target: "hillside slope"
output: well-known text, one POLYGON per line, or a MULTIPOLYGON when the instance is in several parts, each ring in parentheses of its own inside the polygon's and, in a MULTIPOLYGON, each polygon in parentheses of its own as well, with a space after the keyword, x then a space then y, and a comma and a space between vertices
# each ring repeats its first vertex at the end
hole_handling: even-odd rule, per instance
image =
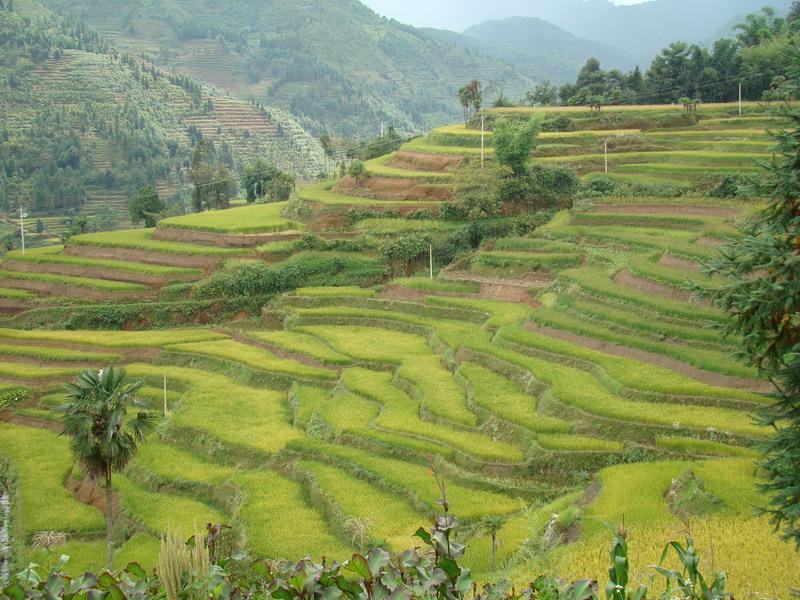
POLYGON ((199 0, 127 1, 47 0, 48 4, 82 18, 118 46, 133 53, 145 52, 158 58, 162 66, 180 70, 245 98, 251 97, 276 104, 301 117, 304 125, 320 133, 324 128, 342 134, 374 134, 381 120, 402 130, 419 131, 452 119, 460 113, 455 92, 468 80, 478 78, 520 96, 533 83, 501 61, 439 39, 425 31, 380 18, 356 0, 312 0, 300 3, 247 0, 218 3, 199 0))
POLYGON ((131 56, 119 53, 91 30, 50 13, 41 5, 28 1, 0 8, 0 82, 0 111, 4 116, 0 128, 0 208, 7 212, 21 202, 36 213, 61 214, 82 210, 87 215, 105 206, 126 215, 128 196, 140 186, 155 183, 164 196, 172 196, 185 181, 183 172, 199 134, 213 140, 220 154, 236 169, 255 155, 266 157, 306 178, 321 173, 324 156, 320 145, 293 118, 280 109, 262 107, 226 97, 187 78, 170 75, 131 56))

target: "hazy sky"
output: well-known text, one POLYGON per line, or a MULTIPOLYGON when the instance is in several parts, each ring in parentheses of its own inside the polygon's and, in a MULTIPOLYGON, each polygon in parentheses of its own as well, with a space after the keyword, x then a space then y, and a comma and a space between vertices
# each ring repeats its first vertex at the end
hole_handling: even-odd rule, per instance
MULTIPOLYGON (((486 13, 487 4, 482 2, 482 11, 475 13, 474 17, 464 14, 464 0, 360 0, 380 15, 392 18, 404 23, 422 27, 433 27, 459 30, 476 24, 494 16, 486 13)), ((497 17, 502 18, 509 15, 504 14, 503 5, 511 4, 510 0, 495 0, 491 4, 497 8, 497 17)), ((637 4, 647 0, 613 0, 613 4, 637 4)))

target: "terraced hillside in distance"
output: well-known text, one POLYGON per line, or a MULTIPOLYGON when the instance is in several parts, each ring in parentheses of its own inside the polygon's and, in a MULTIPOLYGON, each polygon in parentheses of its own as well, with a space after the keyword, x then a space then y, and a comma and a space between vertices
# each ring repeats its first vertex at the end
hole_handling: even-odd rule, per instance
MULTIPOLYGON (((60 387, 83 369, 117 365, 145 383, 142 393, 159 415, 159 427, 124 474, 115 477, 115 496, 125 526, 115 561, 154 567, 161 533, 175 527, 185 538, 205 522, 229 523, 243 546, 255 556, 347 559, 353 551, 378 544, 394 552, 414 546, 413 533, 440 510, 431 463, 446 480, 451 511, 462 521, 458 539, 469 546, 464 561, 481 582, 505 576, 520 584, 544 571, 568 578, 605 577, 609 530, 625 522, 636 582, 648 581, 666 543, 690 524, 705 565, 725 566, 729 587, 739 598, 784 597, 799 582, 800 558, 752 508, 758 504, 754 443, 764 435, 751 413, 769 401, 770 385, 730 356, 741 341, 720 334, 724 314, 685 291, 687 280, 717 287, 723 280, 702 274, 702 266, 736 230, 735 223, 759 206, 758 199, 723 199, 707 195, 717 185, 699 171, 739 173, 770 152, 766 130, 779 124, 753 105, 742 116, 731 106, 704 108, 698 126, 665 128, 664 109, 638 108, 636 131, 629 127, 610 150, 610 176, 653 193, 589 194, 525 236, 492 237, 431 278, 420 263, 404 277, 381 277, 379 285, 302 287, 273 299, 257 316, 208 325, 133 331, 29 329, 34 317, 58 306, 90 310, 58 296, 92 299, 98 310, 125 306, 123 299, 169 300, 207 276, 244 264, 296 265, 297 256, 338 256, 377 261, 382 243, 401 233, 450 231, 465 225, 439 219, 460 161, 476 153, 475 132, 455 126, 441 129, 369 164, 364 179, 331 181, 300 189, 292 205, 257 205, 164 220, 154 229, 77 236, 66 247, 11 254, 1 266, 0 294, 10 313, 0 328, 0 399, 23 398, 1 414, 0 447, 17 469, 21 534, 29 559, 47 560, 29 545, 35 532, 58 530, 68 534, 69 569, 102 568, 104 537, 98 490, 73 466, 59 424, 60 387), (500 518, 494 573, 487 517, 500 518), (753 556, 781 557, 779 561, 753 561, 753 556)), ((543 134, 533 160, 580 165, 585 182, 598 176, 598 148, 627 114, 604 108, 601 116, 569 112, 575 132, 543 134)))
POLYGON ((228 92, 167 69, 141 54, 127 54, 110 45, 94 31, 54 13, 35 0, 27 0, 2 7, 3 42, 0 46, 0 78, 14 83, 0 87, 0 109, 4 117, 0 126, 4 172, 1 189, 3 218, 10 223, 21 204, 29 212, 31 228, 40 220, 46 235, 40 242, 59 238, 63 230, 63 219, 111 214, 118 228, 130 227, 128 202, 141 187, 154 185, 165 202, 181 211, 188 198, 188 172, 195 143, 201 137, 213 143, 219 156, 237 174, 256 158, 266 160, 301 179, 312 179, 324 174, 326 158, 320 144, 290 113, 272 106, 232 97, 228 92), (36 42, 47 48, 42 56, 32 61, 30 46, 36 42))

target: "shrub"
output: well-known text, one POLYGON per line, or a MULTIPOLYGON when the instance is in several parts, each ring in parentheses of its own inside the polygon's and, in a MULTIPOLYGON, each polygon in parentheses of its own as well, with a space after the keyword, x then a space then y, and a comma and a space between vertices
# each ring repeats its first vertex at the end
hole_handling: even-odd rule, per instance
POLYGON ((575 127, 573 122, 570 118, 563 114, 561 114, 554 117, 547 118, 541 123, 541 132, 567 132, 574 131, 575 127))
POLYGON ((589 194, 610 195, 617 192, 617 183, 613 178, 606 176, 600 176, 591 179, 583 184, 583 190, 589 194))
POLYGON ((266 296, 308 286, 370 285, 381 279, 385 274, 384 270, 376 260, 364 256, 332 253, 301 253, 277 266, 273 266, 260 262, 244 262, 230 270, 218 272, 206 280, 197 284, 195 295, 199 298, 215 298, 235 296, 266 296))
POLYGON ((30 398, 30 392, 27 388, 21 387, 15 387, 13 388, 0 391, 0 412, 7 409, 16 407, 30 398))
POLYGON ((566 168, 540 164, 535 164, 528 168, 525 174, 517 177, 504 179, 501 183, 498 192, 501 201, 516 204, 523 204, 530 207, 548 208, 566 205, 578 189, 581 182, 572 170, 566 168))
POLYGON ((734 198, 740 195, 741 177, 734 175, 723 175, 717 182, 711 190, 710 195, 716 198, 734 198))

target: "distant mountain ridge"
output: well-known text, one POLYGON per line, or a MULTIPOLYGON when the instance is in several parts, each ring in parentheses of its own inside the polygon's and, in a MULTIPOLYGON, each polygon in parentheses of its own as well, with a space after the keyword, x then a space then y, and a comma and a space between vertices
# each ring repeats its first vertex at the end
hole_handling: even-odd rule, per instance
POLYGON ((580 38, 544 20, 534 17, 514 17, 509 19, 488 21, 467 30, 463 34, 476 41, 481 49, 499 57, 534 79, 539 81, 547 79, 557 83, 573 82, 578 72, 589 57, 596 57, 607 68, 630 69, 637 65, 634 55, 609 45, 580 38))
POLYGON ((457 10, 453 10, 452 3, 444 0, 404 0, 401 7, 392 7, 388 0, 364 0, 384 12, 412 18, 411 22, 462 31, 489 20, 499 20, 514 17, 539 17, 580 38, 610 45, 630 53, 641 66, 648 64, 661 49, 673 41, 705 42, 734 19, 746 14, 759 11, 766 4, 784 12, 791 4, 791 0, 654 0, 634 5, 615 5, 605 0, 496 0, 489 4, 482 0, 459 0, 457 10))

